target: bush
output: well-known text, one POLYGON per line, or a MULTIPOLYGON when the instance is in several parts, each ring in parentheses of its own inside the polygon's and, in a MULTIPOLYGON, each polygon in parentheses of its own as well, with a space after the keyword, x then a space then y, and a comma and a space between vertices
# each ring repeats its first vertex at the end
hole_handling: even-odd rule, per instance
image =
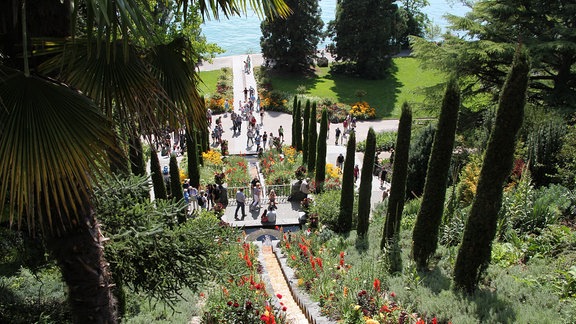
MULTIPOLYGON (((389 151, 394 148, 396 141, 397 136, 397 132, 391 132, 383 131, 385 132, 380 132, 376 134, 376 151, 379 152, 385 151, 389 151)), ((367 142, 363 141, 359 143, 358 142, 357 151, 364 152, 365 150, 366 143, 367 142)))
MULTIPOLYGON (((315 202, 311 209, 311 214, 317 214, 319 219, 320 224, 325 226, 330 229, 334 231, 338 229, 338 218, 340 210, 339 202, 340 200, 340 190, 329 190, 331 191, 326 191, 321 194, 315 196, 315 202)), ((353 217, 353 229, 356 225, 355 222, 358 217, 353 217)), ((354 208, 355 211, 354 214, 357 214, 357 208, 354 208)), ((357 199, 355 199, 355 206, 356 204, 357 199)))
POLYGON ((329 62, 328 58, 324 57, 320 57, 316 59, 316 63, 318 67, 328 67, 329 63, 329 62))
POLYGON ((350 114, 360 120, 365 120, 374 119, 376 115, 376 111, 374 107, 371 107, 368 103, 363 101, 364 102, 357 102, 353 104, 350 110, 350 114))

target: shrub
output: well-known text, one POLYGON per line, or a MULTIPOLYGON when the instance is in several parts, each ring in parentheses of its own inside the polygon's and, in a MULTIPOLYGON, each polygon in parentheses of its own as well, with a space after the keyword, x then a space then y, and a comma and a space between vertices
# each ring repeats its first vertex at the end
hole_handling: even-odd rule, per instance
POLYGON ((429 125, 421 130, 415 137, 415 139, 410 147, 410 155, 408 167, 408 176, 406 186, 407 197, 408 199, 421 196, 423 192, 425 180, 426 180, 428 162, 431 152, 435 131, 435 127, 429 125))
MULTIPOLYGON (((383 131, 385 132, 380 132, 376 134, 376 151, 379 152, 385 151, 389 151, 394 148, 396 141, 397 136, 397 132, 393 132, 383 131)), ((357 150, 361 152, 365 151, 366 142, 363 141, 358 144, 357 150)))
POLYGON ((318 67, 328 67, 329 63, 329 62, 328 58, 324 57, 320 57, 316 59, 316 63, 318 67))
POLYGON ((261 106, 266 110, 272 111, 289 112, 292 110, 286 105, 289 101, 289 99, 293 96, 283 91, 275 90, 269 91, 260 91, 261 102, 261 106))
MULTIPOLYGON (((338 227, 338 218, 340 209, 339 203, 334 203, 340 201, 340 191, 336 190, 329 190, 331 191, 326 191, 321 194, 315 196, 315 202, 311 208, 311 213, 319 215, 318 216, 320 224, 325 226, 332 230, 336 230, 338 227)), ((356 217, 353 217, 353 220, 356 220, 356 217)))

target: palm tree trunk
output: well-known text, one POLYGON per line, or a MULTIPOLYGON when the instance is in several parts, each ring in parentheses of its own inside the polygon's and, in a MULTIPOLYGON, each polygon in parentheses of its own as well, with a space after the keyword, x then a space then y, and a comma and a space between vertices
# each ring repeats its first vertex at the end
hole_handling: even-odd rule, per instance
POLYGON ((65 225, 61 225, 60 229, 56 231, 60 235, 55 235, 46 239, 47 247, 59 265, 63 278, 68 287, 68 297, 72 312, 74 323, 117 323, 116 306, 116 301, 112 293, 113 286, 110 273, 103 252, 103 238, 100 232, 98 223, 90 207, 83 210, 78 209, 79 215, 77 224, 74 217, 70 216, 74 225, 72 229, 64 229, 65 225))

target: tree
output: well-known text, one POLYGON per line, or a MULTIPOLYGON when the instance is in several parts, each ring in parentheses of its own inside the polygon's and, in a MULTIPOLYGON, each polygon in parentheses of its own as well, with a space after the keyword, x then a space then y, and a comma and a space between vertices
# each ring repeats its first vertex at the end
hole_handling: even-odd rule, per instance
POLYGON ((311 103, 309 99, 307 99, 305 107, 303 114, 303 144, 302 148, 303 154, 303 164, 307 165, 308 157, 309 136, 310 114, 311 103))
POLYGON ((372 189, 372 174, 375 162, 376 140, 376 134, 371 126, 367 135, 365 152, 362 166, 361 181, 359 190, 358 205, 358 217, 357 234, 359 238, 364 238, 368 232, 369 226, 369 219, 371 208, 371 202, 370 204, 372 189))
POLYGON ((291 146, 295 148, 297 148, 296 139, 297 134, 296 133, 296 124, 297 112, 298 103, 297 96, 294 96, 294 99, 292 109, 292 128, 291 137, 292 135, 291 142, 291 146))
POLYGON ((430 22, 427 15, 422 12, 421 9, 429 5, 429 1, 425 0, 400 0, 399 13, 400 18, 397 23, 398 33, 398 46, 405 48, 409 48, 409 36, 423 37, 425 33, 425 28, 430 22))
POLYGON ((308 146, 308 169, 309 173, 314 172, 315 170, 317 142, 317 125, 316 102, 314 102, 311 107, 309 119, 308 146))
POLYGON ((530 69, 525 51, 519 46, 510 72, 501 92, 495 123, 486 149, 475 196, 465 228, 462 244, 459 249, 454 271, 455 287, 471 294, 475 291, 480 278, 490 261, 492 244, 497 228, 498 213, 502 204, 503 186, 512 168, 516 143, 516 136, 522 124, 528 84, 528 74, 530 69))
POLYGON ((328 123, 327 110, 323 108, 318 139, 317 147, 316 170, 315 177, 316 187, 315 185, 316 194, 322 193, 326 176, 326 166, 327 144, 328 123))
POLYGON ((402 111, 399 123, 398 129, 394 162, 393 167, 390 192, 385 224, 384 229, 384 233, 381 244, 382 249, 392 242, 399 233, 401 217, 403 211, 405 198, 407 171, 410 143, 410 139, 412 119, 412 114, 410 106, 405 102, 402 107, 402 111))
POLYGON ((169 167, 170 181, 170 186, 171 198, 177 202, 183 200, 183 192, 181 183, 180 178, 180 172, 176 156, 173 152, 170 157, 169 167))
MULTIPOLYGON (((26 0, 0 2, 0 19, 3 23, 0 50, 0 162, 0 210, 4 210, 11 223, 26 227, 34 234, 42 233, 51 254, 57 262, 67 285, 70 304, 74 322, 117 323, 108 264, 104 258, 102 247, 104 243, 91 205, 92 185, 100 179, 99 175, 110 172, 108 151, 120 155, 124 152, 117 143, 115 130, 136 130, 154 134, 166 121, 175 126, 189 114, 199 126, 205 120, 196 88, 195 56, 185 35, 163 44, 159 42, 151 15, 145 6, 139 7, 137 1, 63 1, 37 2, 35 6, 26 6, 26 0), (32 51, 36 54, 32 60, 29 56, 32 51)), ((216 5, 199 0, 196 6, 188 6, 188 1, 178 2, 173 11, 218 15, 221 11, 226 15, 242 12, 247 1, 224 1, 216 5)), ((281 0, 250 2, 256 10, 270 14, 286 14, 288 9, 281 0)))
POLYGON ((131 170, 132 174, 141 176, 146 174, 146 167, 144 161, 144 154, 141 139, 137 136, 130 136, 130 143, 129 150, 130 162, 131 170))
POLYGON ((355 67, 354 72, 365 78, 374 79, 384 78, 391 61, 391 55, 395 52, 398 18, 398 8, 394 0, 341 0, 337 5, 336 18, 332 25, 332 34, 334 35, 336 59, 351 63, 355 67))
POLYGON ((419 268, 425 268, 430 258, 436 250, 438 239, 439 228, 442 220, 448 175, 454 142, 460 104, 460 95, 457 80, 453 77, 448 83, 445 93, 441 111, 430 157, 422 201, 413 232, 412 256, 419 268))
POLYGON ((266 59, 271 59, 274 63, 273 68, 280 70, 294 72, 308 71, 314 63, 314 59, 316 55, 316 50, 322 34, 323 22, 320 15, 321 11, 319 7, 318 0, 286 0, 287 5, 292 9, 292 14, 285 19, 269 18, 265 19, 261 24, 262 37, 260 42, 263 55, 266 59))
POLYGON ((340 202, 340 210, 338 218, 338 232, 344 233, 349 232, 352 228, 354 200, 355 195, 354 190, 354 169, 356 145, 355 133, 352 132, 348 140, 342 180, 342 188, 340 202))
POLYGON ((167 199, 167 193, 161 168, 159 160, 157 151, 152 147, 150 152, 151 156, 151 175, 153 187, 154 195, 155 199, 167 199))
MULTIPOLYGON (((200 184, 200 172, 199 168, 200 164, 199 159, 199 146, 197 143, 196 138, 198 135, 196 131, 192 128, 189 128, 186 132, 186 145, 188 161, 187 170, 188 168, 188 176, 190 180, 190 185, 195 188, 199 188, 200 184)), ((195 199, 195 197, 191 197, 191 199, 195 199)))
POLYGON ((475 2, 471 12, 463 17, 447 15, 451 30, 458 31, 458 35, 449 33, 445 35, 441 46, 420 38, 413 38, 414 53, 423 60, 426 66, 435 68, 451 73, 457 73, 465 83, 462 92, 470 95, 491 93, 495 102, 498 98, 498 91, 502 88, 514 55, 516 45, 519 41, 528 49, 533 68, 529 81, 528 95, 530 101, 558 107, 569 106, 574 107, 576 92, 576 71, 572 68, 576 62, 576 36, 573 32, 574 28, 573 18, 576 14, 576 8, 571 0, 564 0, 549 2, 534 0, 521 1, 517 0, 484 0, 475 2))
POLYGON ((303 131, 302 128, 302 116, 301 105, 301 101, 298 101, 298 104, 296 110, 296 115, 294 125, 295 123, 295 129, 296 149, 298 151, 302 151, 303 149, 302 136, 303 131))
POLYGON ((409 199, 420 197, 423 193, 429 160, 432 149, 433 141, 436 130, 436 125, 430 124, 422 129, 414 136, 414 140, 411 142, 408 166, 408 173, 406 183, 406 198, 409 199))

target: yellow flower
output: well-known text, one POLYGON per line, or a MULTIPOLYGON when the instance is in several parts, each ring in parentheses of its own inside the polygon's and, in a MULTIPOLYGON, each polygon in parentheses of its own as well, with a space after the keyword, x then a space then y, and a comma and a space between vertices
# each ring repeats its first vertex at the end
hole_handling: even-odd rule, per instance
POLYGON ((221 153, 215 150, 210 150, 210 151, 202 153, 202 156, 205 161, 209 161, 211 163, 215 165, 219 165, 223 164, 222 159, 221 153))
POLYGON ((368 324, 378 324, 380 323, 376 320, 372 319, 366 319, 365 323, 368 324))
POLYGON ((361 307, 360 305, 355 305, 354 308, 354 310, 358 311, 361 307))

